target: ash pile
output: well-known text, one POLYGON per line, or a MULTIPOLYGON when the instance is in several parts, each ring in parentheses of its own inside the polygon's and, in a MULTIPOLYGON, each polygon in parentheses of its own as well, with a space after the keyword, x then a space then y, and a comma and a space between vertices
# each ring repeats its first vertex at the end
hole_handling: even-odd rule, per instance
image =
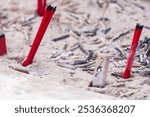
POLYGON ((150 68, 150 38, 146 37, 145 36, 144 40, 140 40, 140 41, 138 45, 138 50, 137 51, 140 63, 145 66, 149 68, 150 68))

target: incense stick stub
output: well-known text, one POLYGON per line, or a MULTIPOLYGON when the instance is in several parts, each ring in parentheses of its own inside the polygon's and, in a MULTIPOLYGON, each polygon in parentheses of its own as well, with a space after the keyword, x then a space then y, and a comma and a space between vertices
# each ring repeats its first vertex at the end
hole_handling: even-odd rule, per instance
POLYGON ((95 74, 93 79, 92 82, 92 86, 95 87, 99 87, 103 88, 106 84, 106 82, 108 70, 110 57, 108 56, 99 55, 97 59, 95 70, 95 74))

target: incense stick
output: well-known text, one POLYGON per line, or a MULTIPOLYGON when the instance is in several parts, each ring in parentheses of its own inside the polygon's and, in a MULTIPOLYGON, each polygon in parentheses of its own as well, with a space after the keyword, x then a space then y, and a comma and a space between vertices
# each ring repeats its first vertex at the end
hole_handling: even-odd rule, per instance
POLYGON ((56 7, 51 7, 51 6, 50 4, 47 8, 41 23, 38 31, 34 41, 31 49, 27 58, 23 63, 23 66, 27 66, 32 63, 33 60, 36 53, 41 42, 47 28, 52 18, 54 13, 55 13, 56 9, 56 7))
POLYGON ((38 0, 37 7, 37 11, 39 16, 44 16, 46 4, 46 0, 38 0))
POLYGON ((0 32, 0 56, 2 56, 7 53, 6 44, 5 38, 5 34, 2 32, 0 32))
POLYGON ((130 78, 130 74, 132 65, 133 63, 134 57, 138 43, 138 42, 140 38, 141 33, 143 28, 143 26, 139 24, 137 24, 136 27, 134 34, 132 43, 129 56, 127 62, 126 68, 123 74, 123 78, 126 79, 130 78))

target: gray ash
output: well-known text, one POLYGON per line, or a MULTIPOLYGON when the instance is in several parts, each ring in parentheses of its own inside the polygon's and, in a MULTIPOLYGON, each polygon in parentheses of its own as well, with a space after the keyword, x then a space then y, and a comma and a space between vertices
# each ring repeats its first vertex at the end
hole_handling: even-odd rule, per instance
POLYGON ((150 68, 150 38, 146 37, 145 36, 144 40, 141 40, 138 45, 137 52, 139 59, 139 60, 141 64, 150 68))

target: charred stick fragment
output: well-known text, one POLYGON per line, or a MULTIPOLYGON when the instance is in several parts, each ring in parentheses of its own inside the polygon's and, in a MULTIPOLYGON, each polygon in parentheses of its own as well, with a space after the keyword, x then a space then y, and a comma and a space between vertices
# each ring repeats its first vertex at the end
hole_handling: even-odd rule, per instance
POLYGON ((96 35, 97 35, 98 28, 95 29, 90 31, 82 31, 81 33, 77 31, 73 31, 73 33, 74 33, 79 37, 82 35, 84 35, 88 37, 92 37, 96 35))
POLYGON ((56 58, 62 54, 58 52, 55 53, 51 53, 53 54, 49 57, 52 58, 56 58))
POLYGON ((107 29, 101 31, 105 34, 106 34, 111 31, 111 27, 108 28, 105 28, 107 29))
POLYGON ((150 69, 150 58, 149 56, 146 60, 147 64, 147 68, 148 66, 150 69))
POLYGON ((141 64, 145 66, 150 67, 150 38, 146 37, 143 39, 145 40, 141 40, 138 46, 138 56, 141 64))
POLYGON ((86 35, 84 36, 91 36, 91 37, 96 35, 98 30, 98 28, 95 29, 91 31, 84 31, 82 32, 86 35))
POLYGON ((138 51, 140 62, 141 63, 145 63, 146 62, 144 56, 144 55, 141 50, 138 51))
POLYGON ((56 63, 61 64, 68 64, 73 65, 73 62, 69 60, 58 60, 60 61, 56 61, 56 63))
POLYGON ((101 3, 97 0, 97 2, 96 2, 99 7, 101 7, 98 5, 101 5, 102 8, 104 3, 105 4, 106 2, 107 6, 107 8, 109 3, 110 3, 118 5, 123 11, 124 9, 124 8, 119 2, 118 4, 118 0, 111 0, 105 1, 101 3))
POLYGON ((70 16, 77 20, 79 20, 79 17, 76 16, 72 14, 70 14, 70 16))
POLYGON ((133 5, 141 9, 142 10, 146 9, 145 8, 145 7, 136 3, 132 2, 131 2, 133 5))
POLYGON ((103 3, 99 3, 101 2, 98 0, 96 0, 96 4, 97 4, 99 8, 103 8, 103 3))
POLYGON ((14 67, 13 66, 9 66, 9 68, 10 68, 19 72, 20 72, 24 73, 29 74, 28 70, 23 69, 14 67))
POLYGON ((78 68, 86 68, 91 66, 95 64, 95 61, 93 61, 82 65, 78 65, 78 68))
POLYGON ((75 45, 73 46, 68 50, 73 51, 77 49, 78 49, 78 45, 75 45))
POLYGON ((67 50, 68 44, 66 42, 62 47, 63 50, 67 50))
POLYGON ((122 33, 117 36, 113 39, 113 42, 118 40, 120 38, 128 34, 129 33, 130 33, 129 29, 128 31, 122 33))
POLYGON ((78 43, 78 46, 81 51, 85 54, 88 55, 87 49, 86 51, 80 43, 78 43))
POLYGON ((119 57, 114 57, 113 59, 117 61, 122 60, 125 58, 119 57))
POLYGON ((150 27, 146 26, 144 26, 144 28, 150 30, 150 27))
POLYGON ((55 42, 58 41, 63 40, 70 37, 70 36, 71 35, 67 34, 53 39, 51 40, 55 42))
POLYGON ((97 32, 85 31, 84 30, 84 35, 88 37, 91 36, 92 37, 96 35, 97 33, 97 32))
POLYGON ((119 4, 117 0, 111 0, 110 2, 114 4, 117 4, 123 11, 124 9, 124 8, 120 3, 119 4))
POLYGON ((150 38, 146 37, 145 36, 145 40, 144 38, 143 44, 149 44, 150 46, 150 38))
POLYGON ((37 17, 35 16, 34 16, 30 18, 25 20, 22 22, 21 23, 22 26, 25 26, 33 22, 33 20, 37 17))
POLYGON ((145 54, 146 54, 147 57, 150 57, 150 46, 149 46, 145 54))
POLYGON ((118 53, 119 51, 119 56, 123 58, 124 56, 123 52, 118 48, 116 46, 115 49, 118 53))
POLYGON ((58 66, 70 69, 75 70, 76 68, 76 66, 68 64, 60 63, 58 63, 58 66))
POLYGON ((92 75, 94 75, 94 71, 88 71, 86 72, 92 75))
POLYGON ((116 73, 111 73, 111 75, 117 77, 118 78, 122 78, 122 73, 118 73, 114 72, 116 73))
POLYGON ((139 40, 139 42, 137 48, 138 50, 142 48, 143 48, 143 40, 139 40))
POLYGON ((74 65, 86 64, 88 62, 85 60, 75 60, 73 64, 74 65))
POLYGON ((94 71, 94 69, 88 68, 83 68, 82 71, 94 71))
POLYGON ((70 33, 70 37, 72 37, 76 39, 77 40, 79 40, 80 36, 75 33, 75 32, 71 30, 70 33))
POLYGON ((86 60, 86 61, 90 61, 93 57, 94 53, 94 51, 90 50, 88 52, 89 54, 86 60))
POLYGON ((73 31, 79 38, 81 35, 82 34, 77 31, 73 31))
POLYGON ((102 21, 106 21, 104 22, 109 21, 109 18, 105 17, 100 17, 101 18, 98 20, 102 21))

